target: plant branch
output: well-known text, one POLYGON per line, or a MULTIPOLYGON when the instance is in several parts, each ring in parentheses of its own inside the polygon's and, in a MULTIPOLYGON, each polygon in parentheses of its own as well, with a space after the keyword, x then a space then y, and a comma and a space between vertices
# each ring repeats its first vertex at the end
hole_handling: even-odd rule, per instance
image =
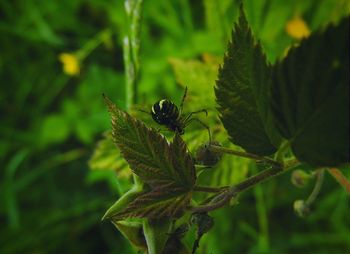
POLYGON ((323 183, 324 177, 324 169, 320 169, 316 171, 316 183, 313 190, 308 198, 305 202, 307 206, 309 206, 314 202, 318 195, 320 191, 321 187, 323 183))
POLYGON ((213 193, 222 192, 224 190, 229 188, 228 186, 226 187, 216 187, 200 186, 194 186, 194 191, 203 192, 209 192, 213 193))
POLYGON ((131 106, 137 102, 137 84, 139 77, 139 73, 140 59, 139 55, 140 47, 140 36, 142 13, 142 8, 143 0, 125 0, 125 9, 127 16, 128 24, 129 22, 127 33, 123 41, 123 51, 124 61, 126 76, 126 108, 130 109, 131 106))
POLYGON ((233 198, 237 197, 239 193, 240 193, 251 188, 257 184, 261 183, 269 179, 278 175, 286 172, 301 164, 295 159, 285 162, 286 167, 278 168, 273 167, 265 170, 259 173, 248 178, 240 183, 235 185, 231 187, 226 191, 221 192, 215 197, 207 204, 191 208, 190 210, 193 212, 207 212, 215 210, 224 206, 233 198))
POLYGON ((326 170, 337 180, 337 182, 348 192, 346 193, 350 194, 350 182, 343 174, 339 169, 335 168, 330 168, 326 170))
POLYGON ((213 152, 216 153, 224 153, 238 156, 248 158, 253 159, 257 161, 262 161, 267 163, 271 165, 276 168, 282 169, 283 167, 283 165, 279 162, 274 160, 267 157, 261 156, 255 154, 238 151, 228 148, 212 145, 211 145, 207 148, 209 149, 213 152))
POLYGON ((102 43, 112 36, 112 32, 110 28, 107 28, 98 33, 97 35, 85 43, 83 47, 76 52, 76 55, 81 62, 84 59, 94 50, 102 43))

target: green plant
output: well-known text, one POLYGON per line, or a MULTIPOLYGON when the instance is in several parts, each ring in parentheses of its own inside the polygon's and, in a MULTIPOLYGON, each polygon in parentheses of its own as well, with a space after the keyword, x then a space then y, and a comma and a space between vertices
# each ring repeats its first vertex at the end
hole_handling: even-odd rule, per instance
MULTIPOLYGON (((136 246, 151 253, 160 253, 172 246, 174 253, 188 253, 181 239, 189 228, 183 229, 185 224, 189 227, 197 225, 197 239, 194 243, 192 253, 196 252, 201 236, 212 228, 213 220, 208 213, 238 200, 240 193, 264 181, 302 165, 309 165, 314 169, 334 167, 342 167, 349 162, 347 133, 348 127, 348 84, 349 80, 347 56, 349 40, 345 33, 349 19, 345 18, 336 25, 330 25, 324 31, 315 33, 290 50, 286 57, 272 65, 267 60, 260 44, 253 36, 241 7, 239 20, 236 24, 222 64, 219 70, 215 94, 220 118, 231 142, 246 151, 236 150, 209 143, 205 148, 207 153, 217 155, 228 154, 251 159, 245 163, 252 167, 263 168, 262 171, 232 186, 203 186, 199 184, 198 177, 204 170, 220 171, 220 164, 214 168, 208 169, 196 164, 196 160, 179 134, 175 133, 171 143, 155 129, 117 107, 105 96, 105 100, 112 118, 112 131, 113 141, 118 147, 135 176, 134 187, 120 198, 105 214, 104 219, 110 219, 132 243, 135 243, 134 223, 139 223, 138 230, 143 232, 136 246), (203 219, 190 220, 191 215, 196 216, 203 219), (206 194, 201 196, 196 195, 199 191, 206 194), (118 224, 123 223, 122 230, 118 224), (126 226, 130 222, 130 229, 126 226)), ((295 204, 298 214, 306 215, 306 208, 314 201, 322 183, 324 170, 318 170, 315 189, 304 205, 299 202, 295 204)))

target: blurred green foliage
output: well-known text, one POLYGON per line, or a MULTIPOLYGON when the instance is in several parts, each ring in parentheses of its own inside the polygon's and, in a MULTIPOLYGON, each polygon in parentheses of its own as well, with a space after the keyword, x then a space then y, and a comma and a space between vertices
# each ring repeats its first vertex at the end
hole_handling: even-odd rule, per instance
MULTIPOLYGON (((104 92, 121 108, 125 108, 124 72, 122 50, 122 40, 125 29, 125 19, 123 0, 95 0, 57 1, 17 0, 13 1, 0 1, 0 102, 0 159, 1 163, 0 178, 0 253, 133 253, 128 243, 112 225, 101 223, 100 219, 106 210, 129 185, 129 178, 119 178, 109 163, 110 170, 89 170, 87 164, 96 143, 110 127, 108 113, 101 97, 104 92), (77 57, 80 72, 73 76, 64 73, 59 59, 60 53, 70 53, 77 57)), ((169 97, 178 102, 183 89, 175 84, 189 87, 188 109, 209 107, 211 112, 209 121, 216 122, 214 96, 210 86, 214 85, 216 68, 224 52, 233 22, 238 14, 238 0, 216 1, 212 0, 194 1, 185 0, 167 1, 145 0, 144 4, 141 40, 141 75, 138 98, 141 103, 148 105, 163 97, 169 97)), ((260 186, 243 196, 239 205, 214 212, 215 224, 213 231, 203 237, 201 248, 209 253, 350 253, 349 196, 327 175, 325 185, 310 217, 303 220, 293 215, 292 204, 295 199, 304 198, 311 190, 311 185, 303 189, 295 189, 290 183, 289 174, 260 186)), ((298 41, 287 34, 285 28, 287 22, 297 16, 302 17, 312 32, 340 19, 350 13, 350 3, 346 0, 258 0, 244 0, 247 17, 257 38, 261 40, 269 60, 273 62, 284 55, 288 47, 298 41)), ((203 182, 226 184, 223 180, 239 181, 250 169, 240 169, 239 160, 224 166, 220 177, 217 171, 208 176, 201 175, 203 182)), ((197 146, 201 139, 192 138, 190 133, 185 138, 192 140, 191 150, 197 146)))

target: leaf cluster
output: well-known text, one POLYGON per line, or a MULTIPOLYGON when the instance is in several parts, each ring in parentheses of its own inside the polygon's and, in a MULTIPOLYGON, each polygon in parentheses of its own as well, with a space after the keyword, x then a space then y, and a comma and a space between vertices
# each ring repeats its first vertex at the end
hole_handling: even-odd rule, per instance
POLYGON ((349 26, 349 18, 345 18, 337 25, 330 25, 325 31, 315 33, 303 40, 289 51, 287 56, 273 65, 268 63, 260 44, 253 36, 242 10, 239 21, 235 26, 223 63, 219 71, 219 76, 215 91, 221 119, 229 135, 232 142, 240 146, 249 152, 261 155, 274 155, 281 147, 281 142, 283 138, 284 150, 290 146, 293 153, 299 160, 317 167, 328 166, 338 166, 349 161, 348 133, 349 125, 348 117, 349 113, 348 101, 349 87, 349 63, 347 57, 349 53, 349 38, 347 34, 349 26))
MULTIPOLYGON (((219 69, 215 92, 220 119, 229 136, 231 142, 248 152, 246 157, 261 158, 268 162, 275 158, 283 166, 285 154, 289 151, 289 157, 293 157, 314 167, 333 167, 349 162, 347 133, 348 127, 348 87, 349 79, 347 58, 349 41, 346 35, 349 19, 344 19, 337 25, 331 25, 325 31, 316 33, 305 39, 298 45, 290 50, 287 56, 274 64, 268 62, 260 42, 256 40, 249 26, 242 7, 239 20, 235 25, 223 62, 219 69)), ((197 179, 195 161, 182 138, 176 132, 171 143, 154 128, 149 128, 141 121, 116 107, 106 96, 105 98, 112 120, 112 132, 113 140, 135 176, 134 188, 119 199, 107 212, 104 218, 109 218, 117 225, 119 221, 124 221, 131 218, 144 218, 143 230, 149 249, 156 248, 152 253, 161 253, 159 246, 164 247, 166 241, 165 232, 169 232, 172 226, 169 220, 182 218, 191 207, 197 179)), ((176 72, 187 72, 179 67, 178 60, 171 60, 176 72)), ((200 62, 190 63, 191 68, 196 69, 200 62)), ((194 251, 197 247, 202 232, 196 241, 194 251)))

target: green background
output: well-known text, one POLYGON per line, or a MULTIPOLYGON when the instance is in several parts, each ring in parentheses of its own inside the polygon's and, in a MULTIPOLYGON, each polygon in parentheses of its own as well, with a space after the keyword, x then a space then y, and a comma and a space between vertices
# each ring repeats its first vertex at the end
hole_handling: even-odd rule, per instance
MULTIPOLYGON (((125 82, 123 62, 122 42, 126 27, 123 0, 64 0, 56 1, 18 0, 14 1, 0 1, 0 137, 0 253, 134 253, 128 243, 110 222, 99 222, 105 211, 129 185, 129 180, 116 174, 114 170, 90 170, 88 164, 97 142, 110 127, 110 121, 101 94, 106 93, 120 108, 125 108, 125 82), (59 54, 78 51, 86 54, 81 64, 81 73, 77 76, 69 76, 63 72, 59 54), (100 36, 102 31, 109 31, 105 39, 100 36)), ((350 253, 350 234, 349 197, 330 176, 326 175, 325 183, 311 215, 305 219, 298 218, 292 210, 293 200, 305 198, 312 189, 312 183, 304 189, 297 189, 290 182, 290 173, 259 186, 241 197, 239 205, 214 212, 215 227, 201 242, 203 253, 350 253)), ((222 57, 239 9, 239 1, 189 0, 164 1, 144 0, 141 40, 141 77, 138 87, 138 101, 143 104, 150 104, 164 96, 178 101, 183 89, 176 84, 181 78, 181 74, 175 75, 170 59, 190 60, 201 59, 203 55, 222 57)), ((312 31, 318 30, 350 13, 350 5, 348 0, 244 0, 248 20, 256 37, 260 39, 269 60, 273 62, 282 56, 289 46, 297 42, 286 33, 285 24, 296 15, 301 16, 312 31)), ((195 108, 206 108, 205 101, 198 99, 195 108)))

